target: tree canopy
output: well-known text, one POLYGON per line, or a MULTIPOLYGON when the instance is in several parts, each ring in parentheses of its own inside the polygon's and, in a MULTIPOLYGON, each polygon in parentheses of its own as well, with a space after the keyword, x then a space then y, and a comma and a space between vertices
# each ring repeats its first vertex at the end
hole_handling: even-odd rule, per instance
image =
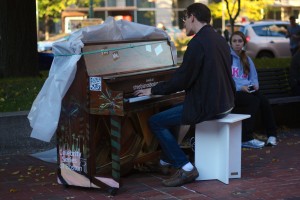
POLYGON ((42 18, 48 17, 55 21, 57 21, 61 16, 61 12, 68 6, 76 3, 76 0, 38 0, 38 15, 41 19, 42 18))
MULTIPOLYGON (((251 21, 255 21, 264 19, 266 11, 267 11, 270 4, 271 6, 274 2, 274 0, 240 0, 241 4, 239 15, 240 19, 241 18, 243 17, 248 19, 251 21)), ((223 5, 222 2, 209 4, 209 8, 210 8, 212 12, 212 16, 215 18, 222 18, 222 10, 224 10, 224 14, 225 20, 230 20, 230 16, 229 15, 226 11, 226 5, 225 0, 223 5)), ((228 3, 228 8, 231 13, 236 13, 238 8, 237 8, 236 4, 237 0, 233 0, 233 1, 229 0, 228 3)))

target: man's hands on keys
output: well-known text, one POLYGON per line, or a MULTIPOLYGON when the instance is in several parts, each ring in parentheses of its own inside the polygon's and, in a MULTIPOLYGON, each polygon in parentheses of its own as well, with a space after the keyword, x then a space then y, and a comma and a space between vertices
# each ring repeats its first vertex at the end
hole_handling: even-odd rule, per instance
POLYGON ((151 88, 147 88, 145 89, 137 90, 132 93, 136 96, 150 96, 151 94, 151 88))

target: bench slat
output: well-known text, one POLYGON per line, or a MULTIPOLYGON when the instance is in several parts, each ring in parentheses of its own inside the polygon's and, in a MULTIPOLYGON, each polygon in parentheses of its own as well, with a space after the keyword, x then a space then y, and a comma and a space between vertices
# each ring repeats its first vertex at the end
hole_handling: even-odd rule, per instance
POLYGON ((288 79, 289 77, 289 68, 258 68, 257 71, 259 80, 260 88, 260 92, 268 98, 271 104, 279 104, 296 102, 300 102, 300 96, 292 96, 292 94, 288 79))

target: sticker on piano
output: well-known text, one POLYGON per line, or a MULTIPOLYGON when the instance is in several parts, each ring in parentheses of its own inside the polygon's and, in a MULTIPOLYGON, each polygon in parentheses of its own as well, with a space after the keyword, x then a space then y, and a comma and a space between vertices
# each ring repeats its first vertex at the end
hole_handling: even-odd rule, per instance
POLYGON ((118 51, 114 51, 112 54, 113 60, 118 60, 120 57, 118 51))
POLYGON ((101 77, 91 77, 89 78, 90 84, 90 91, 99 91, 103 90, 101 88, 101 77))
POLYGON ((109 55, 109 49, 108 51, 107 47, 103 47, 105 48, 101 49, 101 54, 102 56, 109 55))
POLYGON ((163 49, 161 45, 162 44, 158 45, 155 49, 156 56, 157 56, 163 52, 163 49))
POLYGON ((148 52, 152 52, 152 48, 151 45, 146 45, 146 51, 148 52))

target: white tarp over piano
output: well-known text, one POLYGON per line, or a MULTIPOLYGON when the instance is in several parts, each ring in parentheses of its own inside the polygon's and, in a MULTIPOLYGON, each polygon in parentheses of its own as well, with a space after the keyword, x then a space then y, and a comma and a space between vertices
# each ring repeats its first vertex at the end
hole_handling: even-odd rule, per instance
MULTIPOLYGON (((148 26, 123 20, 116 21, 110 16, 103 24, 95 26, 86 27, 79 30, 70 35, 66 41, 58 42, 53 44, 53 52, 55 56, 50 69, 48 78, 46 80, 41 90, 34 101, 28 116, 32 130, 31 137, 44 141, 49 142, 57 129, 61 107, 61 101, 68 90, 75 77, 77 66, 77 62, 81 57, 81 50, 84 45, 84 42, 118 41, 122 40, 143 39, 160 39, 169 38, 166 32, 153 26, 148 26)), ((176 64, 177 56, 175 46, 173 44, 173 58, 176 64)))

